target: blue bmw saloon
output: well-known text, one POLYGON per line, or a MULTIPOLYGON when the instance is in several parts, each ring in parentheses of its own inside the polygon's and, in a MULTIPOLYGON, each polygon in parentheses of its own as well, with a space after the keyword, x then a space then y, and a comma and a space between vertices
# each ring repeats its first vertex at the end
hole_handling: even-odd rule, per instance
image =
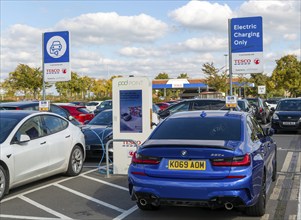
POLYGON ((263 129, 254 117, 247 112, 231 111, 207 111, 179 112, 167 118, 159 124, 149 137, 134 154, 128 170, 128 180, 131 199, 136 201, 138 207, 142 210, 158 209, 162 205, 172 205, 195 206, 214 208, 226 207, 227 211, 237 207, 244 211, 249 216, 261 216, 265 214, 266 196, 272 181, 276 181, 277 153, 277 146, 271 137, 274 129, 267 128, 263 129))

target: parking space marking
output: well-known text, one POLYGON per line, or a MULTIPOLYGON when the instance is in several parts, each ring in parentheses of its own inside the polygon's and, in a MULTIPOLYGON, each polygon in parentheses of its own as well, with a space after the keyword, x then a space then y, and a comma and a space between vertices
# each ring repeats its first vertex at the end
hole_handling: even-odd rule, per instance
POLYGON ((79 196, 91 201, 92 201, 103 206, 105 206, 109 208, 113 209, 120 212, 125 212, 125 210, 117 207, 110 204, 94 198, 86 195, 77 191, 71 189, 64 186, 58 184, 54 184, 54 186, 61 188, 64 190, 65 190, 79 196))
POLYGON ((301 172, 301 153, 299 153, 298 162, 297 163, 296 170, 297 174, 299 172, 301 172))
POLYGON ((283 168, 282 166, 281 172, 287 172, 291 161, 292 160, 293 152, 288 152, 284 161, 283 168))
POLYGON ((295 215, 289 215, 289 220, 297 220, 297 216, 295 215))
POLYGON ((121 220, 125 218, 132 213, 138 209, 138 208, 136 205, 134 206, 128 210, 124 212, 120 215, 114 218, 113 220, 121 220))
POLYGON ((11 215, 7 215, 3 214, 5 215, 0 214, 0 218, 6 218, 17 219, 21 219, 36 220, 53 220, 56 218, 51 218, 39 217, 27 216, 11 215))
POLYGON ((290 200, 294 200, 297 201, 298 199, 298 195, 300 183, 300 176, 295 175, 294 177, 292 189, 291 193, 290 200))
POLYGON ((271 200, 277 200, 279 197, 282 187, 285 177, 285 175, 279 175, 276 182, 275 186, 272 193, 270 197, 271 200))
POLYGON ((98 182, 104 184, 108 185, 112 187, 113 187, 127 191, 128 191, 128 188, 117 185, 112 183, 97 179, 98 178, 94 178, 86 175, 82 175, 82 177, 98 182))
POLYGON ((73 219, 69 217, 53 210, 45 206, 30 199, 24 196, 20 196, 20 200, 21 199, 27 202, 36 207, 45 211, 62 219, 73 219))
POLYGON ((268 220, 269 218, 269 214, 265 214, 259 219, 262 220, 268 220))

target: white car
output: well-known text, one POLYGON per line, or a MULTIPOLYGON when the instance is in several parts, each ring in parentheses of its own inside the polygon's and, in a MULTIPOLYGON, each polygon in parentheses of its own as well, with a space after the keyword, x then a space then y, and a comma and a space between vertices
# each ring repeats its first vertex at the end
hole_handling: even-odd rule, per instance
POLYGON ((91 101, 86 104, 86 108, 91 112, 95 112, 94 111, 97 107, 98 106, 103 102, 101 101, 91 101))
POLYGON ((79 175, 82 169, 85 158, 85 142, 84 135, 79 127, 75 126, 66 119, 54 113, 23 110, 0 110, 0 126, 1 130, 0 135, 0 200, 8 193, 9 189, 56 174, 64 173, 70 176, 74 176, 79 175))

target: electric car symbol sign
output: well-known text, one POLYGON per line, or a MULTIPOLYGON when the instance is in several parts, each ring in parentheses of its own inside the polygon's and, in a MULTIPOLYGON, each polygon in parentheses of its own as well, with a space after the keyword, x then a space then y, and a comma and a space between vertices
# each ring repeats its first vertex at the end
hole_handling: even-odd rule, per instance
POLYGON ((71 80, 70 56, 69 55, 70 51, 69 46, 69 31, 62 31, 60 32, 50 32, 44 33, 43 38, 43 51, 44 73, 44 82, 50 82, 67 81, 71 80))

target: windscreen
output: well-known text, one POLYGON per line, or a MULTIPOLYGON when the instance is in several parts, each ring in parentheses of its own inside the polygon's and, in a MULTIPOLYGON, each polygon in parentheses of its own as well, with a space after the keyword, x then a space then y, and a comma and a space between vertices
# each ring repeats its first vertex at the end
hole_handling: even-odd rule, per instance
POLYGON ((150 138, 151 139, 168 139, 201 140, 241 140, 241 123, 240 118, 233 118, 221 117, 209 118, 211 117, 203 118, 199 117, 199 118, 171 118, 165 121, 158 127, 156 129, 150 138))
POLYGON ((281 111, 301 111, 301 100, 283 100, 278 103, 277 108, 276 110, 281 111))
POLYGON ((1 118, 0 123, 0 144, 4 142, 10 133, 14 128, 19 121, 19 120, 11 118, 1 118))

